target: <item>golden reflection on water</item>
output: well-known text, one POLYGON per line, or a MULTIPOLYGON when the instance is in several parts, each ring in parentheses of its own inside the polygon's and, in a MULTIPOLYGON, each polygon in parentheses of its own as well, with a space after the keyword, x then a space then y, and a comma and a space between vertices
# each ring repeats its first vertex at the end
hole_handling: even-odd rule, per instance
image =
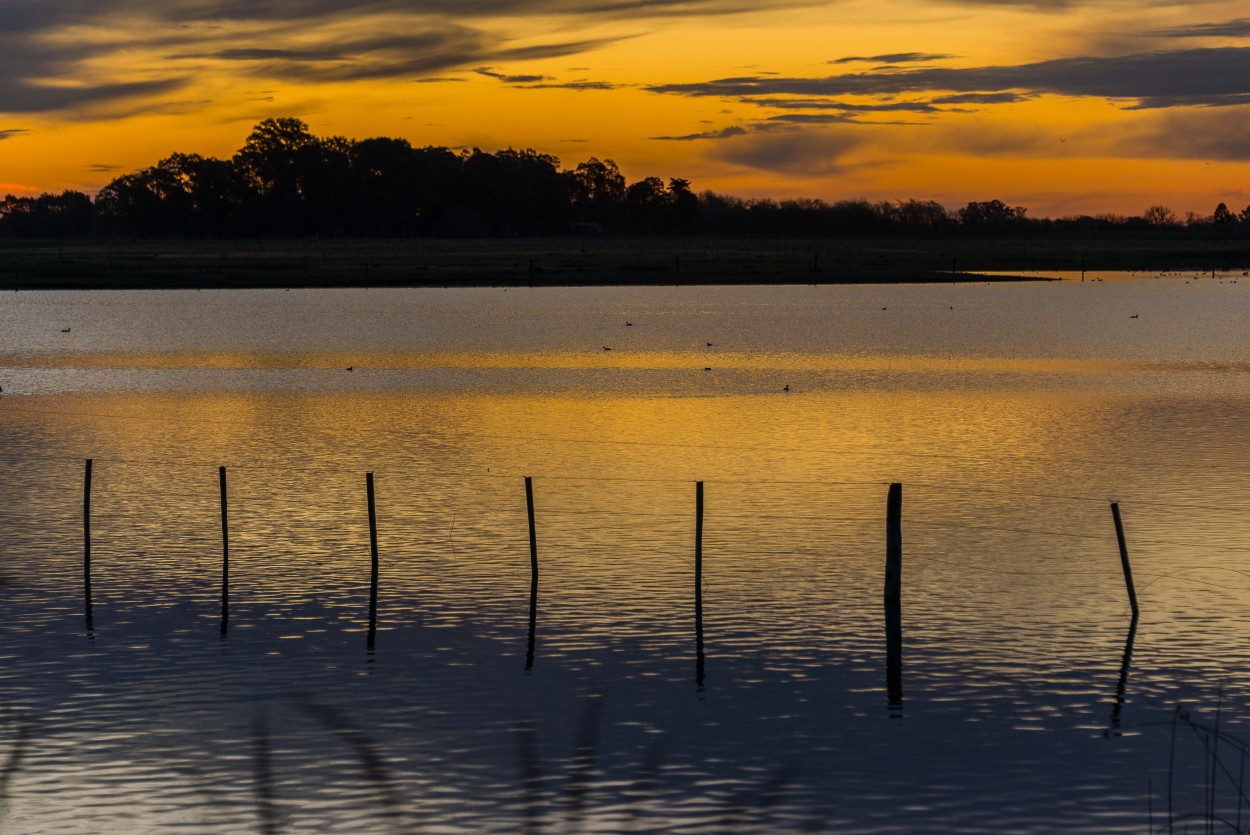
POLYGON ((1114 358, 888 355, 738 351, 684 351, 631 350, 618 348, 610 350, 592 349, 576 352, 476 352, 470 353, 366 351, 354 352, 205 352, 195 351, 53 353, 19 354, 4 358, 10 368, 121 370, 312 370, 357 372, 447 369, 554 370, 596 369, 647 370, 741 370, 791 372, 926 374, 1125 374, 1135 372, 1173 372, 1204 371, 1230 373, 1250 373, 1250 362, 1202 359, 1118 359, 1114 358))
MULTIPOLYGON (((568 692, 607 681, 617 726, 716 737, 709 760, 733 764, 763 750, 781 760, 802 755, 812 795, 835 795, 865 831, 878 813, 855 806, 858 795, 919 796, 913 831, 946 803, 955 818, 1024 825, 1079 790, 1100 794, 1123 829, 1139 819, 1142 769, 1163 780, 1156 727, 1177 700, 1250 704, 1250 583, 1241 572, 1250 539, 1250 398, 1237 367, 1114 360, 608 351, 574 353, 106 353, 7 359, 8 367, 181 370, 273 370, 279 382, 256 386, 234 379, 184 393, 117 390, 0 398, 5 593, 22 602, 18 645, 57 675, 66 640, 81 646, 81 460, 94 459, 93 556, 94 663, 122 642, 140 676, 135 702, 173 705, 206 663, 193 639, 204 638, 238 693, 261 700, 308 686, 282 682, 288 668, 317 681, 330 701, 367 703, 380 691, 388 745, 431 805, 462 817, 477 798, 446 789, 450 774, 479 793, 507 793, 510 777, 483 786, 483 774, 514 768, 506 729, 523 703, 549 731, 571 725, 568 692), (881 602, 886 488, 903 483, 902 706, 889 706, 881 602), (520 385, 510 376, 471 385, 474 370, 690 372, 633 394, 626 386, 520 385), (704 606, 707 688, 696 691, 693 586, 694 481, 705 481, 704 606), (375 473, 381 562, 376 655, 364 659, 369 569, 364 473, 375 473), (523 475, 534 478, 541 574, 533 670, 525 674, 529 580, 523 475), (229 472, 231 555, 229 638, 217 646, 220 562, 217 466, 229 472), (1121 502, 1142 608, 1127 672, 1128 611, 1108 501, 1121 502), (360 384, 381 370, 448 370, 447 379, 360 384), (323 370, 333 381, 310 389, 288 384, 284 372, 323 370), (428 738, 436 735, 458 754, 429 765, 428 738), (802 384, 802 372, 847 376, 853 384, 802 384), (886 784, 901 751, 917 773, 886 784), (995 794, 985 775, 1003 773, 1014 788, 995 794), (748 730, 735 742, 720 731, 725 726, 748 730), (755 373, 718 377, 728 367, 755 373)), ((111 788, 140 807, 151 777, 119 766, 111 788)), ((76 744, 98 729, 72 705, 63 714, 76 744)), ((697 748, 690 771, 713 782, 723 778, 697 748)), ((672 797, 674 808, 706 796, 701 787, 672 797)), ((1247 717, 1230 709, 1226 727, 1243 733, 1247 717)))

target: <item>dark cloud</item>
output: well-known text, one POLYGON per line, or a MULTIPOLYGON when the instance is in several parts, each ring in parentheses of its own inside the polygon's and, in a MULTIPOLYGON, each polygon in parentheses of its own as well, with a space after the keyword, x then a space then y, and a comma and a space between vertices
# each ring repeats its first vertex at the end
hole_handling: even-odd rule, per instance
POLYGON ((30 133, 30 129, 0 129, 0 141, 12 138, 18 136, 30 133))
POLYGON ((933 105, 948 105, 979 104, 983 105, 994 104, 1014 103, 1031 99, 1033 95, 1007 92, 1000 93, 967 93, 935 97, 929 100, 933 105))
POLYGON ((123 166, 112 164, 92 164, 86 167, 89 171, 97 173, 108 173, 123 170, 123 166))
POLYGON ((532 90, 543 89, 562 89, 576 91, 597 91, 617 89, 624 86, 607 82, 582 79, 564 82, 560 82, 549 76, 541 75, 512 75, 500 72, 491 67, 480 67, 474 70, 478 74, 497 79, 506 84, 522 89, 532 90))
POLYGON ((6 84, 0 83, 0 113, 35 113, 68 109, 101 104, 112 104, 131 99, 166 93, 182 86, 184 80, 179 78, 169 80, 146 82, 106 84, 71 87, 15 80, 6 84))
POLYGON ((745 135, 751 130, 742 126, 730 126, 725 128, 680 135, 667 135, 648 137, 653 140, 672 141, 713 140, 745 135))
POLYGON ((583 80, 577 80, 568 82, 549 82, 525 85, 521 89, 563 89, 575 91, 598 91, 619 89, 627 85, 614 84, 610 82, 583 80))
POLYGON ((921 126, 929 123, 912 121, 908 122, 891 120, 885 121, 875 119, 870 121, 862 119, 850 114, 826 113, 792 113, 773 116, 769 117, 766 124, 805 125, 838 124, 908 125, 921 126))
POLYGON ((837 111, 849 113, 896 112, 911 112, 930 113, 943 112, 928 101, 912 101, 877 103, 853 103, 840 100, 811 98, 794 99, 778 97, 776 98, 753 98, 750 103, 763 107, 782 109, 837 111))
POLYGON ((462 83, 467 80, 462 77, 448 76, 431 76, 429 77, 411 79, 415 83, 462 83))
POLYGON ((715 145, 711 155, 718 160, 757 169, 790 174, 814 176, 826 176, 844 171, 845 165, 842 160, 845 154, 860 144, 861 138, 852 132, 815 131, 811 132, 755 133, 715 145))
POLYGON ((550 80, 550 76, 540 75, 512 75, 501 73, 489 67, 479 67, 473 71, 479 74, 497 79, 507 84, 533 84, 550 80))
POLYGON ((1198 38, 1207 37, 1250 38, 1250 18, 1241 18, 1228 21, 1196 24, 1155 31, 1150 34, 1160 37, 1171 38, 1198 38))
POLYGON ((944 60, 958 57, 954 55, 913 52, 894 53, 871 56, 849 56, 829 61, 830 64, 866 63, 897 65, 895 64, 926 62, 944 60))
MULTIPOLYGON (((247 74, 291 82, 344 81, 431 76, 493 62, 551 58, 585 53, 621 38, 557 40, 519 45, 493 19, 552 15, 583 19, 591 26, 612 18, 634 22, 650 16, 721 15, 815 4, 817 0, 449 0, 162 0, 0 0, 0 113, 80 111, 136 112, 137 100, 179 89, 204 72, 204 62, 224 62, 247 74), (102 77, 99 69, 125 53, 128 77, 102 77), (343 40, 344 21, 359 35, 343 40), (145 66, 142 55, 153 56, 145 66)), ((601 82, 583 82, 572 89, 607 89, 601 82)))
POLYGON ((1021 65, 965 68, 923 68, 900 71, 868 72, 813 78, 736 77, 696 83, 656 85, 646 88, 654 92, 690 96, 714 96, 748 101, 785 96, 828 97, 851 95, 877 96, 932 93, 979 94, 1060 95, 1103 98, 1128 102, 1135 108, 1153 108, 1186 105, 1222 106, 1250 102, 1250 48, 1234 47, 1157 52, 1108 57, 1070 57, 1021 65))

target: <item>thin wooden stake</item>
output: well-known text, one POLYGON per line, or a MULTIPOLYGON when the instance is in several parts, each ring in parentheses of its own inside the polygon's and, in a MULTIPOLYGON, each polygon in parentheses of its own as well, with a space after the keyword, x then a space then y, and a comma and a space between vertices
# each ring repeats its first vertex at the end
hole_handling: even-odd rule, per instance
POLYGON ((84 568, 89 579, 91 551, 90 507, 93 459, 86 459, 85 464, 83 503, 84 554, 84 568))
POLYGON ((1117 502, 1111 502, 1111 508, 1117 536, 1123 572, 1132 612, 1135 619, 1139 613, 1139 610, 1132 573, 1131 567, 1127 550, 1123 526, 1117 502))
POLYGON ((525 485, 528 521, 531 565, 531 584, 527 648, 525 668, 528 672, 533 668, 535 648, 538 587, 538 560, 536 538, 536 526, 533 497, 532 478, 527 476, 525 480, 525 485))
POLYGON ((531 584, 536 587, 538 580, 538 555, 536 539, 536 529, 532 482, 532 477, 525 476, 525 486, 529 532, 530 557, 531 561, 531 584))
POLYGON ((367 639, 367 648, 371 651, 374 647, 376 628, 376 620, 379 562, 375 507, 375 498, 373 473, 369 471, 366 475, 366 481, 371 554, 371 580, 369 622, 369 627, 367 639))
POLYGON ((884 593, 885 598, 899 598, 901 594, 901 573, 902 551, 901 519, 902 501, 902 484, 893 482, 889 487, 887 502, 887 533, 886 540, 887 548, 884 593))

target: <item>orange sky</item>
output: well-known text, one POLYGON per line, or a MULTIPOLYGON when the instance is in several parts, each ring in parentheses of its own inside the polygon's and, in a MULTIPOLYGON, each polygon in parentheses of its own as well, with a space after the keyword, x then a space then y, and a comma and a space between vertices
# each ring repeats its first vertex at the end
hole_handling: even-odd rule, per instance
POLYGON ((1123 2, 1116 0, 813 2, 778 0, 348 0, 167 0, 0 0, 0 191, 23 194, 71 188, 93 191, 118 174, 149 165, 175 150, 227 157, 242 145, 253 123, 270 116, 299 116, 317 135, 402 136, 414 144, 480 148, 527 147, 557 155, 568 168, 592 155, 615 158, 630 181, 649 176, 689 178, 696 189, 748 196, 937 200, 954 209, 971 200, 1001 199, 1039 216, 1109 212, 1135 215, 1154 202, 1207 215, 1223 200, 1236 212, 1250 204, 1250 22, 1243 2, 1123 2))

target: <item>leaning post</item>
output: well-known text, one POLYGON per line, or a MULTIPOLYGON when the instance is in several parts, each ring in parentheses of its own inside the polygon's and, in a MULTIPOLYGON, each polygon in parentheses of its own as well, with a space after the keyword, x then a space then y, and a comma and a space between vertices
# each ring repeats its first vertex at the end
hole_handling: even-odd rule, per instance
POLYGON ((1124 530, 1117 502, 1111 502, 1111 510, 1115 526, 1124 577, 1134 620, 1138 616, 1139 610, 1129 558, 1126 545, 1124 530))

